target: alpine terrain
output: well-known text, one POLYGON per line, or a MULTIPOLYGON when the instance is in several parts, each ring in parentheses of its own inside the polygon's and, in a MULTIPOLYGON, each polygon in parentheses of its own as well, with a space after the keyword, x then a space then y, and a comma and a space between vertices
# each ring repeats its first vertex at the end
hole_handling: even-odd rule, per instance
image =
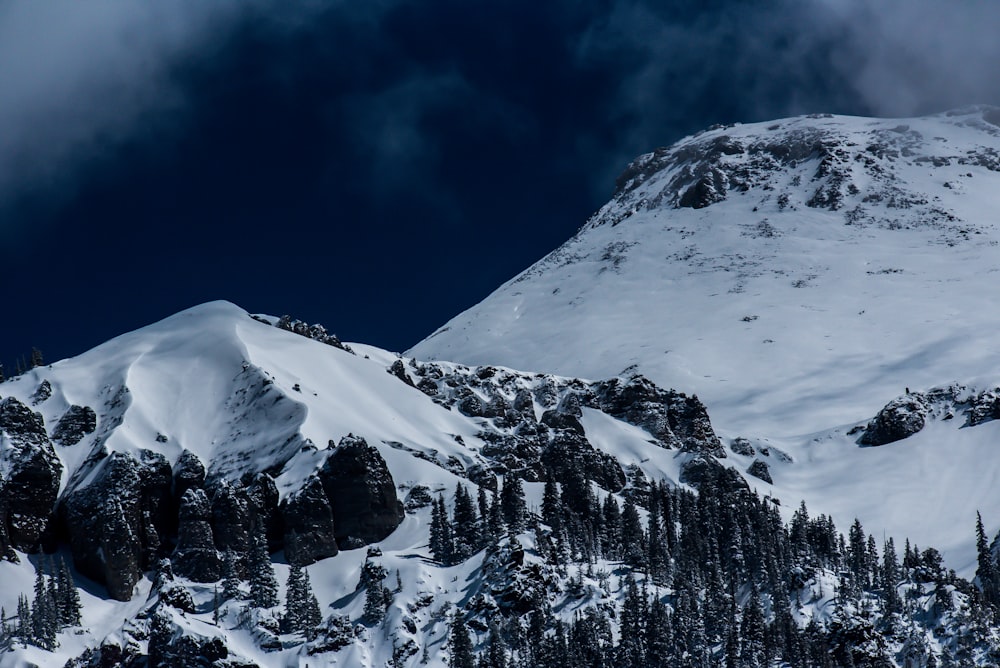
POLYGON ((269 666, 521 668, 992 666, 1000 664, 1000 550, 991 535, 999 522, 1000 319, 991 290, 1000 258, 1000 109, 974 108, 922 119, 886 120, 822 116, 713 129, 637 159, 619 179, 614 197, 570 241, 403 355, 340 340, 321 326, 245 311, 229 302, 206 303, 47 367, 41 359, 0 385, 0 666, 269 666))

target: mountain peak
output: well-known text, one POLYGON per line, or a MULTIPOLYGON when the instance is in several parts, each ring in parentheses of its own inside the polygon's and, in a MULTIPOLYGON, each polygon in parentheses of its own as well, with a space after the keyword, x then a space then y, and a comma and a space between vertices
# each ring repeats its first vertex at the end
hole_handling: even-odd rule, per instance
POLYGON ((613 199, 594 216, 589 226, 616 225, 640 211, 661 208, 705 208, 738 194, 748 194, 759 207, 774 203, 783 208, 796 203, 812 208, 843 211, 847 221, 856 224, 887 224, 883 209, 921 208, 926 221, 943 225, 953 221, 952 212, 930 205, 918 190, 906 187, 898 172, 904 168, 938 168, 957 165, 1000 169, 997 140, 1000 135, 1000 108, 980 106, 914 119, 873 119, 825 114, 815 114, 762 123, 717 126, 635 159, 618 178, 613 199))

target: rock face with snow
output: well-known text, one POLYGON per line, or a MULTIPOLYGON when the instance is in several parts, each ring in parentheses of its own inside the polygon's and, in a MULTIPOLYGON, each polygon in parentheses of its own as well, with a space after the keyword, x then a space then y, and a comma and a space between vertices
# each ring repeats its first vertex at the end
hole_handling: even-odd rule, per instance
POLYGON ((8 541, 6 545, 0 545, 0 549, 6 550, 9 545, 27 551, 35 551, 38 543, 49 524, 58 491, 62 467, 46 432, 42 417, 14 398, 9 397, 0 402, 0 456, 4 472, 0 490, 3 530, 0 539, 8 541))
POLYGON ((868 425, 858 443, 874 446, 883 445, 904 439, 915 434, 924 428, 929 408, 926 399, 920 393, 913 393, 895 399, 885 406, 868 425))
POLYGON ((385 461, 376 448, 367 444, 363 438, 347 436, 341 440, 318 472, 319 479, 331 505, 335 535, 338 543, 346 547, 355 547, 384 539, 400 524, 404 516, 403 506, 396 494, 394 481, 385 461))

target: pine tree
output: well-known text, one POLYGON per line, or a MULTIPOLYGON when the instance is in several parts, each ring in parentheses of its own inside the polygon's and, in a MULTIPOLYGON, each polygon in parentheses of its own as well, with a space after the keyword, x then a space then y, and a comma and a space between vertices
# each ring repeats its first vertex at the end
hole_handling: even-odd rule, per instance
POLYGON ((302 619, 304 596, 304 581, 303 570, 301 566, 293 565, 289 567, 289 572, 286 584, 286 596, 284 620, 285 625, 289 632, 295 633, 303 629, 302 619))
POLYGON ((500 502, 503 517, 509 531, 516 534, 522 532, 527 524, 527 509, 525 501, 523 487, 520 479, 514 473, 510 473, 504 477, 500 502))
POLYGON ((21 642, 26 644, 33 641, 31 606, 26 595, 22 594, 18 597, 17 614, 18 620, 16 628, 16 636, 21 642))
POLYGON ((387 598, 385 590, 381 583, 371 583, 366 590, 363 614, 365 621, 371 625, 378 625, 384 620, 386 611, 386 600, 387 598))
POLYGON ((60 625, 76 626, 80 625, 81 617, 81 603, 78 591, 70 570, 65 560, 61 558, 57 575, 58 583, 57 589, 59 597, 57 603, 60 625))
POLYGON ((302 608, 301 619, 302 629, 308 640, 314 640, 317 634, 319 625, 322 623, 322 613, 317 599, 312 589, 308 569, 303 569, 302 598, 302 608))
POLYGON ((479 520, 472 499, 464 485, 460 483, 456 486, 454 514, 454 556, 456 562, 463 562, 476 552, 481 541, 479 530, 479 520))
POLYGON ((235 552, 232 550, 227 550, 224 555, 223 562, 223 583, 222 595, 225 600, 239 600, 242 596, 240 577, 239 579, 235 552))
POLYGON ((623 561, 630 566, 641 570, 645 569, 647 562, 647 552, 646 541, 638 511, 631 499, 626 499, 622 517, 621 547, 623 561))
POLYGON ((456 611, 452 619, 449 632, 450 655, 449 668, 476 668, 474 659, 472 642, 464 618, 460 612, 456 611))
POLYGON ((40 367, 44 365, 42 352, 37 348, 33 347, 31 351, 30 364, 32 368, 40 367))
POLYGON ((998 581, 996 561, 990 551, 980 513, 977 511, 976 518, 976 542, 978 566, 976 574, 986 602, 994 605, 998 603, 998 581))
POLYGON ((273 567, 267 550, 266 539, 260 530, 255 537, 248 555, 248 572, 250 588, 250 599, 251 605, 257 608, 270 608, 279 605, 277 594, 278 588, 273 567))
POLYGON ((56 645, 55 640, 58 629, 58 615, 55 602, 52 597, 52 591, 47 583, 40 564, 36 568, 36 576, 34 588, 35 596, 31 611, 31 631, 34 644, 45 649, 53 649, 56 645))
POLYGON ((477 503, 479 511, 480 523, 480 535, 481 539, 479 548, 490 546, 495 544, 500 537, 499 532, 496 532, 490 519, 492 511, 491 504, 487 495, 484 486, 478 487, 478 494, 477 503))
POLYGON ((436 560, 445 565, 453 565, 455 556, 455 544, 451 521, 443 498, 440 494, 437 499, 432 505, 432 513, 430 529, 429 549, 436 560))
POLYGON ((489 632, 486 651, 481 655, 478 668, 508 668, 507 652, 506 647, 497 624, 491 619, 488 626, 489 632))
POLYGON ((887 614, 901 611, 902 603, 897 588, 901 578, 900 573, 900 567, 895 550, 893 539, 889 538, 884 545, 883 554, 883 561, 881 577, 882 583, 882 592, 885 608, 887 614))

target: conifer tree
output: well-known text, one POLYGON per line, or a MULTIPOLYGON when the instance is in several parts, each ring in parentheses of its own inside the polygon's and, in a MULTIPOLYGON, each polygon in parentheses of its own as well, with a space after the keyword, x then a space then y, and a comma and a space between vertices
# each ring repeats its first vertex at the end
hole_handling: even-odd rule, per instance
POLYGON ((40 647, 52 650, 55 646, 55 640, 58 629, 58 614, 55 601, 52 596, 52 589, 48 586, 40 562, 36 569, 36 576, 34 588, 35 597, 31 610, 31 620, 33 643, 40 647))
POLYGON ((644 570, 647 564, 647 548, 640 518, 636 507, 630 498, 626 500, 622 515, 621 549, 623 561, 627 564, 637 569, 644 570))
POLYGON ((998 603, 998 581, 996 561, 990 551, 980 513, 976 512, 976 541, 978 568, 976 573, 983 593, 983 597, 986 602, 994 605, 998 603))
POLYGON ((308 569, 303 569, 302 600, 302 608, 301 619, 302 629, 308 639, 312 640, 317 636, 319 626, 322 622, 322 613, 317 599, 312 589, 308 569))
POLYGON ((464 485, 460 483, 456 486, 454 512, 454 560, 461 563, 477 552, 481 539, 479 532, 479 520, 472 499, 464 485))
POLYGON ((58 583, 57 589, 58 593, 58 609, 60 625, 79 626, 81 619, 81 603, 78 591, 70 570, 65 560, 61 558, 57 575, 58 583))
POLYGON ((250 604, 257 608, 271 608, 279 604, 277 593, 278 587, 263 531, 259 530, 255 536, 254 541, 249 552, 247 564, 250 588, 250 604))
POLYGON ((378 625, 384 620, 386 611, 386 600, 387 598, 385 590, 381 583, 371 583, 367 588, 365 594, 365 601, 363 611, 363 616, 366 622, 372 625, 378 625))
POLYGON ((285 625, 289 632, 295 633, 303 629, 302 619, 304 596, 304 579, 302 566, 293 565, 289 567, 289 572, 286 584, 286 596, 284 620, 285 625))
POLYGON ((450 649, 449 668, 476 668, 471 639, 463 615, 457 610, 453 616, 449 632, 449 641, 450 649))
POLYGON ((439 495, 437 500, 433 502, 431 519, 429 548, 434 558, 445 565, 453 565, 455 556, 455 545, 451 522, 443 496, 439 495))
POLYGON ((512 473, 508 473, 504 478, 500 501, 503 518, 510 532, 519 533, 523 531, 527 524, 527 510, 522 483, 519 477, 512 473))
POLYGON ((21 642, 26 644, 33 641, 31 606, 26 595, 22 594, 18 597, 17 614, 18 620, 16 628, 16 636, 21 642))
POLYGON ((222 595, 225 600, 238 600, 243 596, 240 588, 241 582, 239 578, 235 552, 232 550, 227 550, 224 555, 223 562, 223 583, 222 595))

